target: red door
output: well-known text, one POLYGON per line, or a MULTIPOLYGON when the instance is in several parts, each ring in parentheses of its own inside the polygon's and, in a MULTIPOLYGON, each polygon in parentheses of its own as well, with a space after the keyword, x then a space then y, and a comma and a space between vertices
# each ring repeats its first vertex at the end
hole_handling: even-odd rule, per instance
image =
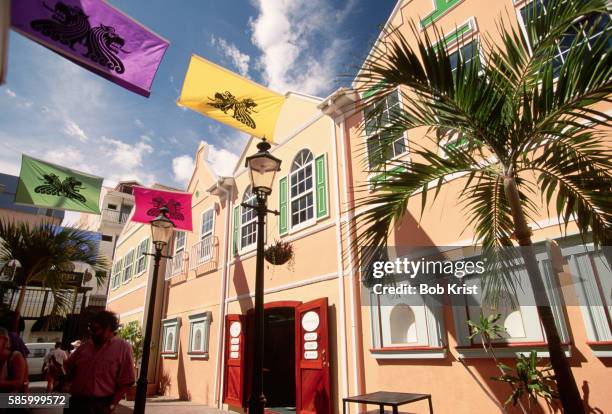
POLYGON ((246 336, 245 333, 246 327, 244 315, 231 314, 226 316, 225 367, 224 394, 223 402, 231 406, 244 407, 245 405, 244 383, 245 377, 245 366, 246 360, 245 356, 246 345, 245 340, 246 336))
POLYGON ((296 333, 296 414, 332 414, 332 405, 330 389, 330 376, 329 371, 330 361, 328 339, 327 298, 323 298, 297 306, 295 319, 296 333))

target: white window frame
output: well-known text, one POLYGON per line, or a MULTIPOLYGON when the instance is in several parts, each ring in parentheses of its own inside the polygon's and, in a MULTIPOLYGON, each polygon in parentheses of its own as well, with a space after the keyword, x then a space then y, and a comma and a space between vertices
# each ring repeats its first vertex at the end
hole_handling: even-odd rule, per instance
POLYGON ((111 280, 111 290, 114 290, 118 288, 121 284, 121 278, 123 271, 123 257, 120 258, 114 262, 112 271, 111 280))
MULTIPOLYGON (((526 39, 528 48, 530 54, 532 54, 532 50, 529 41, 525 22, 521 13, 521 11, 535 1, 541 1, 539 0, 531 0, 520 2, 515 0, 515 10, 519 27, 526 39)), ((562 52, 558 44, 556 47, 559 53, 554 55, 552 59, 559 57, 562 59, 562 63, 564 63, 564 56, 569 52, 570 48, 568 48, 566 52, 562 52)), ((542 8, 543 6, 546 12, 546 6, 542 2, 542 8)), ((554 80, 558 77, 553 74, 554 80)), ((590 48, 590 44, 588 47, 590 48)))
MULTIPOLYGON (((247 207, 240 206, 239 209, 239 246, 238 250, 241 255, 249 251, 254 250, 256 246, 257 236, 257 216, 255 210, 247 207), (243 246, 243 228, 251 225, 255 226, 254 227, 254 237, 252 242, 243 246), (243 223, 243 217, 246 213, 248 208, 250 210, 251 218, 247 221, 243 223)), ((251 185, 246 190, 243 195, 243 203, 252 204, 256 204, 256 195, 252 191, 251 185)))
POLYGON ((612 300, 604 297, 604 293, 607 292, 607 286, 602 286, 602 279, 611 278, 610 270, 601 252, 596 252, 592 243, 583 245, 580 239, 571 245, 562 247, 562 254, 570 268, 570 273, 575 285, 575 289, 578 299, 578 303, 583 319, 589 346, 596 357, 603 358, 612 358, 612 332, 608 321, 612 313, 612 300))
POLYGON ((201 241, 208 236, 212 236, 214 235, 215 225, 215 208, 214 206, 204 211, 203 212, 201 216, 200 235, 199 241, 201 241), (210 213, 211 215, 211 226, 209 231, 204 233, 205 216, 210 213))
MULTIPOLYGON (((521 289, 517 289, 518 310, 520 312, 524 333, 524 337, 506 337, 491 341, 501 346, 496 347, 496 354, 500 357, 515 357, 520 354, 528 355, 531 349, 535 349, 539 357, 548 357, 545 334, 538 315, 533 292, 527 271, 523 269, 517 277, 521 278, 521 289)), ((488 354, 482 348, 479 337, 469 338, 470 333, 467 321, 471 320, 477 322, 480 316, 480 306, 467 306, 466 298, 459 295, 451 295, 459 354, 463 358, 487 358, 488 354), (473 307, 474 313, 469 313, 473 307)), ((547 254, 544 250, 544 246, 534 246, 538 262, 543 279, 562 343, 568 343, 569 335, 565 322, 564 307, 559 291, 558 279, 549 269, 550 263, 547 254)), ((492 313, 501 313, 498 311, 485 312, 485 316, 492 313)), ((565 354, 569 356, 569 350, 565 354)))
POLYGON ((287 181, 287 202, 288 226, 290 231, 296 231, 315 224, 317 220, 316 213, 317 198, 316 197, 316 180, 315 157, 313 152, 309 148, 304 148, 297 153, 292 162, 287 181), (293 216, 293 201, 299 198, 306 196, 309 191, 312 195, 312 203, 311 207, 312 211, 312 217, 300 223, 294 225, 292 220, 293 216), (305 170, 309 165, 311 169, 311 188, 302 193, 298 194, 295 198, 292 195, 291 188, 292 186, 291 181, 293 176, 298 174, 301 170, 305 170), (301 154, 304 151, 308 151, 312 159, 295 170, 293 169, 297 156, 301 154))
MULTIPOLYGON (((370 352, 375 359, 441 359, 446 357, 446 346, 443 341, 442 335, 444 331, 443 307, 429 296, 425 295, 411 295, 410 300, 405 302, 401 296, 392 298, 392 303, 381 305, 379 296, 372 292, 370 296, 370 315, 372 334, 372 348, 370 352), (393 310, 397 305, 408 306, 414 314, 416 337, 414 341, 397 343, 391 342, 391 334, 390 317, 393 310), (421 303, 415 304, 415 300, 421 303)), ((385 300, 389 300, 389 296, 385 296, 385 300)))
POLYGON ((180 332, 181 318, 177 316, 176 318, 166 319, 162 321, 162 341, 161 354, 163 358, 176 358, 178 354, 179 345, 180 341, 180 332), (167 341, 168 336, 169 332, 173 334, 173 341, 172 346, 168 346, 167 341))
POLYGON ((184 267, 185 255, 187 239, 187 235, 185 231, 180 231, 178 230, 174 232, 174 236, 173 255, 171 269, 171 277, 176 276, 183 273, 184 267), (179 239, 179 235, 182 236, 182 243, 180 246, 177 242, 179 239))
POLYGON ((188 353, 192 359, 209 359, 209 353, 210 328, 212 320, 212 312, 208 311, 188 316, 190 325, 189 332, 189 340, 188 353), (194 342, 196 330, 201 324, 202 336, 201 342, 202 348, 200 349, 194 349, 194 342))
POLYGON ((121 283, 124 284, 128 283, 132 278, 134 271, 135 257, 134 259, 135 254, 135 250, 133 247, 124 257, 122 276, 121 283), (131 260, 126 260, 131 257, 131 260))
MULTIPOLYGON (((385 160, 385 162, 399 159, 409 153, 409 149, 407 131, 404 131, 401 135, 401 137, 396 138, 391 146, 393 150, 393 157, 385 160), (403 141, 404 151, 395 155, 395 143, 401 139, 403 141)), ((366 158, 368 165, 368 170, 371 171, 368 177, 368 181, 372 176, 376 176, 384 172, 382 171, 378 172, 372 171, 372 167, 370 167, 370 155, 368 145, 368 140, 380 134, 380 129, 368 134, 365 126, 367 121, 366 111, 371 108, 372 105, 367 106, 363 111, 364 125, 364 130, 365 134, 364 141, 366 152, 366 158)), ((403 110, 403 106, 402 95, 400 86, 397 86, 393 93, 397 93, 399 110, 403 110)), ((385 97, 385 105, 387 105, 387 100, 391 93, 385 97)), ((386 111, 390 110, 386 107, 386 111)))
POLYGON ((138 277, 145 273, 147 270, 149 263, 146 256, 147 251, 150 239, 148 237, 140 241, 137 248, 136 253, 134 272, 135 273, 134 277, 138 277), (141 263, 145 262, 146 260, 146 265, 143 265, 143 269, 139 270, 141 263))

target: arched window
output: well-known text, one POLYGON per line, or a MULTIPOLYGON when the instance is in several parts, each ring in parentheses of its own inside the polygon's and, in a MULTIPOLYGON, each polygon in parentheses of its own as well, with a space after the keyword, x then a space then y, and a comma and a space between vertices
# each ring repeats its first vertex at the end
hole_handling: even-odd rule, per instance
MULTIPOLYGON (((256 242, 256 225, 257 217, 254 209, 245 207, 241 207, 241 243, 240 245, 242 249, 256 242)), ((252 192, 251 187, 248 187, 243 196, 243 202, 252 205, 256 205, 256 195, 252 192)))
POLYGON ((314 218, 314 196, 313 155, 309 150, 305 149, 299 152, 294 159, 291 166, 290 179, 290 204, 291 226, 296 226, 314 218))
POLYGON ((399 304, 394 306, 390 314, 390 328, 391 344, 402 344, 417 342, 417 337, 415 315, 411 307, 405 304, 399 304))

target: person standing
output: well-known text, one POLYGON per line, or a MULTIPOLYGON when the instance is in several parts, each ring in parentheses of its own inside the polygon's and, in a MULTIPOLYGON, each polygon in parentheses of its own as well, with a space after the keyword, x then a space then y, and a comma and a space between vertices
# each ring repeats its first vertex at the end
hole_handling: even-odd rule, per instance
POLYGON ((61 342, 55 342, 55 349, 46 355, 43 366, 43 371, 46 371, 47 387, 47 392, 53 391, 60 387, 63 381, 65 375, 64 366, 64 362, 68 357, 67 353, 61 349, 61 342))
POLYGON ((89 325, 91 339, 84 342, 71 354, 64 364, 67 378, 71 383, 69 407, 64 412, 73 414, 108 414, 113 412, 120 400, 129 388, 135 383, 135 378, 132 349, 129 343, 115 335, 118 328, 118 320, 114 313, 107 311, 101 311, 93 316, 89 325))
POLYGON ((8 393, 9 392, 16 393, 23 392, 26 390, 28 379, 28 374, 26 362, 21 352, 12 350, 11 347, 9 332, 4 328, 0 328, 0 392, 8 393))

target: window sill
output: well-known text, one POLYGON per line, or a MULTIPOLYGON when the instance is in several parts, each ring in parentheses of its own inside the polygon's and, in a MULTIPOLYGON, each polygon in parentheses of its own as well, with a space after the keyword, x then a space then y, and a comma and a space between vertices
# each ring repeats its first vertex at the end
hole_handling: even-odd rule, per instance
POLYGON ((209 353, 207 352, 188 352, 190 359, 207 360, 209 359, 209 353))
POLYGON ((162 352, 161 357, 165 359, 177 359, 178 353, 174 352, 162 352))
POLYGON ((257 248, 256 242, 252 244, 240 249, 237 254, 236 256, 244 256, 248 254, 256 251, 256 246, 257 248))
POLYGON ((612 341, 590 341, 586 343, 591 349, 594 355, 599 358, 612 358, 612 341))
MULTIPOLYGON (((549 354, 547 344, 544 342, 516 342, 512 343, 495 344, 493 348, 497 358, 515 358, 520 355, 528 356, 532 350, 536 350, 538 358, 549 358, 549 354)), ((471 345, 473 346, 456 347, 460 359, 476 359, 489 358, 492 356, 485 351, 481 345, 471 345)), ((567 357, 571 357, 571 345, 566 343, 567 344, 562 344, 564 352, 567 357)))
POLYGON ((446 357, 447 347, 415 346, 406 346, 404 347, 390 347, 370 349, 370 353, 374 359, 442 359, 446 357))
POLYGON ((292 226, 288 232, 281 236, 288 236, 296 234, 300 232, 301 231, 314 226, 318 223, 316 218, 313 218, 296 226, 292 226))

